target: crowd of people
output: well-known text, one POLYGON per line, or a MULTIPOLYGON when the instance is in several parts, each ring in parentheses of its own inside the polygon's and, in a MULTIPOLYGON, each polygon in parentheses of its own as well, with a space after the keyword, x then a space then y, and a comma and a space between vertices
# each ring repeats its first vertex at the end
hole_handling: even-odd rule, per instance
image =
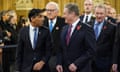
POLYGON ((69 3, 64 6, 63 12, 63 16, 59 16, 59 5, 55 2, 48 2, 46 5, 45 9, 41 9, 35 8, 31 9, 28 14, 28 17, 20 16, 18 21, 17 18, 17 13, 13 10, 9 10, 1 11, 0 14, 0 45, 6 46, 10 46, 1 48, 2 50, 2 61, 0 67, 1 71, 0 72, 119 72, 120 70, 120 61, 119 63, 120 55, 120 31, 119 33, 120 27, 120 14, 116 14, 116 10, 107 2, 103 4, 99 4, 95 6, 92 0, 85 0, 84 3, 84 12, 80 13, 79 6, 75 3, 69 3), (12 47, 12 45, 16 45, 18 47, 12 47))

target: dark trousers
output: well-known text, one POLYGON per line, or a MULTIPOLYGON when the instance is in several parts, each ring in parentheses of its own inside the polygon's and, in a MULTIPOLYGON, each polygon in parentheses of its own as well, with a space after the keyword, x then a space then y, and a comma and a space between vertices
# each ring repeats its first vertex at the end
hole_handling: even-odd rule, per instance
POLYGON ((93 72, 110 72, 112 64, 112 62, 111 58, 106 57, 104 58, 99 58, 94 61, 93 62, 92 66, 93 70, 93 72))
POLYGON ((7 49, 3 49, 2 56, 2 71, 5 72, 10 72, 10 70, 11 64, 12 66, 15 62, 15 49, 13 48, 5 48, 7 49))
POLYGON ((56 56, 51 56, 51 59, 50 57, 48 64, 49 62, 49 67, 51 72, 57 72, 56 68, 56 64, 57 58, 56 56))
POLYGON ((10 54, 6 52, 7 53, 3 52, 2 55, 2 71, 5 72, 10 72, 10 61, 9 63, 10 59, 9 58, 10 54))

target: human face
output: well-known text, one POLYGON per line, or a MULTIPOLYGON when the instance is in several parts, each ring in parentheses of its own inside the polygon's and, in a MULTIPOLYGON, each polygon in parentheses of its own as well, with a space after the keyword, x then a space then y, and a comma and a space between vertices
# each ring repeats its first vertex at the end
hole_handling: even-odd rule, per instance
POLYGON ((111 17, 116 18, 116 12, 114 8, 113 7, 110 11, 111 17))
POLYGON ((93 5, 91 0, 85 0, 84 5, 85 14, 86 13, 91 13, 93 9, 93 5))
POLYGON ((53 19, 57 17, 58 15, 58 10, 55 5, 50 4, 46 6, 46 12, 47 16, 49 19, 53 19))
POLYGON ((67 8, 64 8, 63 15, 63 16, 65 19, 65 23, 69 24, 73 24, 72 23, 74 16, 73 11, 71 14, 67 8))
POLYGON ((42 13, 38 13, 40 14, 36 16, 31 18, 31 20, 32 26, 37 27, 44 25, 43 24, 44 18, 44 14, 42 13))
POLYGON ((9 19, 9 14, 7 13, 3 16, 3 20, 6 21, 9 19))
POLYGON ((95 11, 96 20, 99 22, 101 22, 105 19, 106 13, 105 9, 103 8, 96 8, 95 11))

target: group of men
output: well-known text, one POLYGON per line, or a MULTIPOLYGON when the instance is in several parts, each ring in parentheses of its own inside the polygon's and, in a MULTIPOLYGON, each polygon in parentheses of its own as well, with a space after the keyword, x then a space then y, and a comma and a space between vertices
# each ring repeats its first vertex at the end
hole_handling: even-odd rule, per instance
POLYGON ((118 72, 119 70, 118 66, 119 64, 119 41, 120 34, 119 29, 119 23, 117 26, 116 24, 112 22, 113 18, 109 18, 106 13, 107 13, 107 8, 103 5, 98 5, 94 8, 92 0, 85 0, 84 3, 84 7, 85 11, 84 15, 80 16, 79 12, 79 7, 74 3, 69 3, 65 5, 63 12, 63 18, 58 16, 59 12, 59 8, 57 3, 53 2, 49 2, 46 6, 46 9, 33 9, 28 13, 28 17, 30 21, 30 25, 21 29, 19 34, 18 37, 18 45, 16 55, 16 72, 110 72, 111 70, 114 72, 118 72), (46 17, 44 17, 44 11, 46 11, 46 17), (93 10, 94 14, 92 12, 93 10))

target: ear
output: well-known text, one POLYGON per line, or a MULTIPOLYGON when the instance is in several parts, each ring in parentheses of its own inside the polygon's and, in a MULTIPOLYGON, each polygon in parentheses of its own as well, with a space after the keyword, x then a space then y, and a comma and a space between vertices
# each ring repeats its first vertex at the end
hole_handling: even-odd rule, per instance
POLYGON ((34 21, 34 18, 36 17, 31 17, 31 21, 34 21))

